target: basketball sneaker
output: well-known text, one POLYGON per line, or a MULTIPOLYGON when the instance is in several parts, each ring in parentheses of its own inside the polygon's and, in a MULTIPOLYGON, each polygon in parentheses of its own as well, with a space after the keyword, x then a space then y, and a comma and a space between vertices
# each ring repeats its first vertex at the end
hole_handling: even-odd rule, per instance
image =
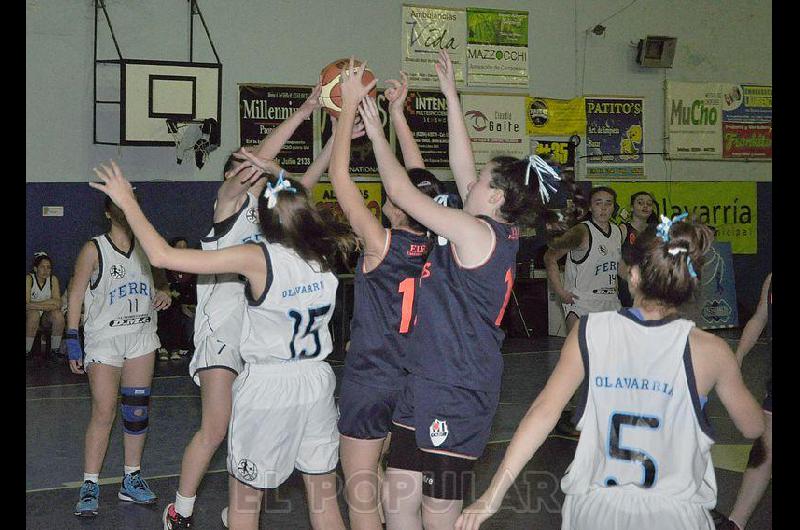
POLYGON ((83 483, 80 489, 79 498, 74 510, 74 515, 84 517, 92 517, 98 515, 99 497, 99 487, 97 483, 88 480, 83 483))
POLYGON ((139 504, 152 504, 156 502, 157 497, 149 487, 143 477, 141 477, 140 471, 135 471, 134 473, 126 474, 124 478, 117 497, 122 500, 139 504))
POLYGON ((184 517, 176 511, 174 503, 170 503, 164 511, 163 518, 163 529, 168 530, 187 529, 194 528, 192 516, 184 517))
POLYGON ((227 506, 222 510, 221 515, 223 525, 227 530, 228 526, 228 508, 227 506))

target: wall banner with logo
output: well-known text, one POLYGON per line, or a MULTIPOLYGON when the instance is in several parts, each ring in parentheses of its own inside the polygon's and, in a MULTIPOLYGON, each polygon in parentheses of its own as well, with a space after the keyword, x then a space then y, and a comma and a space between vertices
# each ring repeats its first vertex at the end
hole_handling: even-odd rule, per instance
MULTIPOLYGON (((641 191, 650 192, 655 198, 656 213, 672 217, 684 212, 697 216, 698 220, 710 225, 716 229, 716 240, 731 243, 733 254, 757 254, 757 190, 755 182, 652 182, 648 181, 636 182, 611 182, 604 184, 613 188, 618 194, 617 200, 620 206, 620 214, 624 215, 630 211, 630 197, 635 193, 641 191)), ((614 222, 620 222, 622 218, 618 218, 614 222)), ((602 185, 598 181, 593 185, 602 185)))
POLYGON ((528 12, 477 8, 467 8, 466 14, 467 34, 467 84, 471 86, 497 86, 528 87, 529 83, 528 52, 528 12))
MULTIPOLYGON (((426 168, 449 168, 448 155, 449 151, 448 144, 447 104, 446 99, 441 92, 425 92, 410 90, 406 99, 404 113, 410 129, 420 151, 426 168)), ((397 152, 398 160, 403 160, 401 150, 398 141, 397 152)))
POLYGON ((530 149, 529 141, 525 132, 525 96, 514 96, 463 94, 461 101, 467 131, 471 141, 476 167, 480 168, 494 157, 500 155, 511 156, 519 158, 528 156, 530 149))
MULTIPOLYGON (((255 146, 281 123, 295 112, 310 95, 313 87, 301 86, 248 84, 239 84, 240 146, 255 146)), ((304 173, 312 161, 314 154, 314 132, 313 121, 310 117, 303 121, 276 157, 281 166, 291 173, 304 173)))
POLYGON ((586 111, 584 98, 580 97, 568 100, 534 97, 526 97, 526 131, 529 136, 570 136, 575 135, 584 136, 586 131, 586 111))
POLYGON ((568 140, 542 139, 532 139, 530 144, 535 144, 533 152, 544 160, 554 169, 560 174, 562 171, 569 170, 574 171, 576 151, 576 145, 568 140))
POLYGON ((457 85, 463 85, 466 59, 466 11, 462 9, 433 8, 425 6, 403 5, 402 14, 402 69, 407 73, 410 87, 439 87, 439 82, 434 67, 438 59, 438 52, 443 49, 449 53, 453 66, 457 85))
POLYGON ((672 158, 707 159, 737 159, 770 160, 772 156, 772 87, 768 86, 715 83, 695 83, 667 82, 666 93, 665 118, 668 154, 672 158))
POLYGON ((693 320, 700 329, 712 329, 738 327, 738 310, 732 259, 731 243, 715 241, 709 251, 705 256, 705 262, 700 277, 700 289, 694 299, 680 307, 679 311, 682 317, 693 320))
MULTIPOLYGON (((318 210, 331 210, 335 217, 340 221, 344 223, 349 223, 338 201, 332 184, 328 182, 319 182, 312 190, 311 194, 313 203, 318 210)), ((364 199, 364 203, 367 207, 378 220, 381 220, 382 186, 381 182, 355 182, 364 199)))
POLYGON ((585 97, 586 113, 587 165, 586 178, 612 178, 641 179, 645 178, 644 167, 643 98, 615 97, 600 98, 596 97, 585 97))

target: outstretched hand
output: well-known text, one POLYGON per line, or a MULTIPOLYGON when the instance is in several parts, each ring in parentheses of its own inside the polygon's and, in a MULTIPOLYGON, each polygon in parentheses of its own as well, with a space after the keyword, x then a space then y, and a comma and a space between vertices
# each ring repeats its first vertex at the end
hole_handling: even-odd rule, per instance
POLYGON ((384 94, 389 104, 389 108, 390 112, 402 112, 408 93, 408 82, 406 73, 402 71, 400 73, 401 81, 390 79, 385 82, 389 85, 385 90, 384 94))
POLYGON ((136 201, 131 184, 125 179, 119 166, 111 159, 109 167, 101 164, 99 169, 94 167, 93 170, 103 183, 93 182, 89 182, 89 186, 99 190, 108 195, 117 206, 124 209, 124 205, 136 201))
POLYGON ((367 136, 373 141, 378 138, 384 137, 384 133, 383 126, 375 99, 371 97, 365 97, 359 106, 359 112, 362 119, 367 136))
POLYGON ((232 157, 243 162, 225 173, 225 181, 237 175, 241 184, 253 184, 266 174, 277 175, 281 169, 279 164, 273 159, 265 159, 258 157, 243 147, 240 150, 234 153, 232 157))
POLYGON ((438 77, 441 91, 446 97, 457 96, 457 92, 453 65, 448 53, 444 50, 440 50, 438 60, 434 66, 438 77))
POLYGON ((317 83, 312 90, 310 94, 300 107, 305 110, 310 114, 317 109, 322 108, 322 104, 320 98, 322 90, 321 85, 322 76, 320 76, 317 83))
POLYGON ((348 67, 342 69, 340 76, 341 81, 340 84, 342 100, 342 108, 348 107, 355 109, 362 100, 377 84, 377 78, 373 79, 366 87, 363 83, 363 74, 366 68, 366 61, 356 68, 354 65, 354 57, 351 56, 348 67))

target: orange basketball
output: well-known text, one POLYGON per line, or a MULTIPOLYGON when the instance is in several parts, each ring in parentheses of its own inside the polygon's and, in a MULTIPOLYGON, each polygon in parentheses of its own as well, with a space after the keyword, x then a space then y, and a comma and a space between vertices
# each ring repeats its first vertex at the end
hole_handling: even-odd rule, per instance
MULTIPOLYGON (((331 63, 324 68, 321 73, 322 78, 321 83, 322 91, 320 97, 320 101, 324 110, 334 117, 338 117, 342 103, 340 82, 342 69, 349 66, 350 58, 342 58, 331 63)), ((363 75, 362 82, 366 87, 375 77, 371 70, 366 69, 363 75)), ((375 98, 377 94, 377 89, 373 88, 368 95, 375 98)), ((363 63, 356 59, 353 66, 359 66, 363 63)))

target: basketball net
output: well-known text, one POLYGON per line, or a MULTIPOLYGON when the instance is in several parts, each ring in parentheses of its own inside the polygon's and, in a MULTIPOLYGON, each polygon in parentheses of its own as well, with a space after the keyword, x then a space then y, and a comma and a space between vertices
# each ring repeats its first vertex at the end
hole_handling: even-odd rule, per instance
POLYGON ((177 163, 181 164, 186 156, 187 151, 193 151, 196 166, 199 170, 204 166, 210 153, 219 146, 219 127, 216 121, 212 117, 201 122, 181 122, 166 118, 167 129, 175 142, 177 163))

